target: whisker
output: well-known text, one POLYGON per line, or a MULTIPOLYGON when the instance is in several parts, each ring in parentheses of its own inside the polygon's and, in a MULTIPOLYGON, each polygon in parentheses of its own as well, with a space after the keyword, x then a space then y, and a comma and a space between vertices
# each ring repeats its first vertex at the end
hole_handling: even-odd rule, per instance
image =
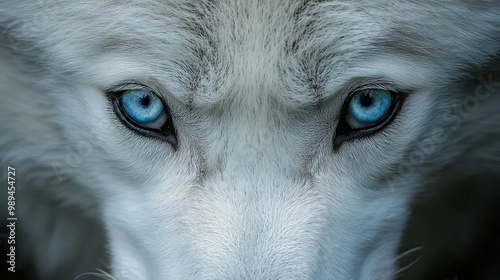
POLYGON ((423 249, 423 247, 421 246, 417 247, 415 247, 406 251, 402 253, 394 259, 397 260, 401 259, 401 258, 418 251, 423 249))
POLYGON ((92 276, 104 279, 111 280, 117 280, 116 278, 107 272, 104 271, 100 269, 96 268, 97 272, 86 272, 81 274, 74 278, 74 280, 77 280, 82 277, 88 276, 92 276))
MULTIPOLYGON (((403 267, 396 271, 395 276, 396 277, 400 277, 404 271, 405 271, 408 269, 420 260, 422 256, 417 256, 419 257, 409 264, 403 267)), ((415 252, 419 251, 423 248, 421 245, 420 247, 416 247, 408 250, 404 252, 395 258, 395 262, 396 261, 415 252)))

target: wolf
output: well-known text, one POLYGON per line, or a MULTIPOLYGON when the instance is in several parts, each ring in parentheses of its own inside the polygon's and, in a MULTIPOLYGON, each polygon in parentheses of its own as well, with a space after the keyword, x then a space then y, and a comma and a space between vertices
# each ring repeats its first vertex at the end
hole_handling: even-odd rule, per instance
MULTIPOLYGON (((184 0, 74 1, 52 0, 23 1, 3 0, 0 4, 0 159, 2 184, 7 181, 7 168, 15 168, 16 253, 18 264, 32 264, 35 279, 331 279, 389 280, 398 276, 398 246, 414 199, 439 177, 459 177, 472 171, 499 170, 500 162, 500 66, 500 6, 497 0, 390 1, 346 0, 309 1, 233 0, 190 1, 184 0), (450 166, 457 167, 452 174, 439 173, 450 166)), ((4 206, 1 221, 7 218, 4 206)))

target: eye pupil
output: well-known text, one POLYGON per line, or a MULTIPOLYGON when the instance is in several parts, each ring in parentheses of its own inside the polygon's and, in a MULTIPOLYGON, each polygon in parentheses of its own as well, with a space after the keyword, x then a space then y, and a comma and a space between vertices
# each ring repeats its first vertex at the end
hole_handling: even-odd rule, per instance
POLYGON ((146 95, 147 96, 143 96, 141 100, 141 104, 145 107, 149 107, 151 103, 150 97, 146 95))
POLYGON ((373 100, 370 94, 366 93, 362 95, 360 99, 360 102, 363 107, 368 107, 372 105, 373 101, 373 100))

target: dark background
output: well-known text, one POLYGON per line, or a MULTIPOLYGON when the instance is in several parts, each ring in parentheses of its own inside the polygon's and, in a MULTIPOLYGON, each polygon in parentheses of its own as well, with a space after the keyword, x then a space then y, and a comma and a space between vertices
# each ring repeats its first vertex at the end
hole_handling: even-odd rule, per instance
POLYGON ((500 168, 479 171, 471 165, 470 172, 465 174, 463 170, 448 169, 442 179, 429 186, 428 190, 418 196, 413 206, 413 213, 409 219, 399 254, 421 245, 422 249, 405 257, 401 258, 399 264, 401 268, 415 261, 398 279, 405 280, 500 280, 500 168))

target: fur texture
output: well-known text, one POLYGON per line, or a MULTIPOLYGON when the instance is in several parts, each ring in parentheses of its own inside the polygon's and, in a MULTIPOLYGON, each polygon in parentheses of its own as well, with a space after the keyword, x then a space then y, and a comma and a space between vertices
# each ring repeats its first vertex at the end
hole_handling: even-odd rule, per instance
POLYGON ((69 279, 100 266, 116 279, 339 279, 384 280, 396 277, 396 251, 412 199, 430 181, 435 172, 461 158, 485 160, 491 168, 499 167, 499 96, 500 8, 497 0, 389 1, 188 1, 178 0, 82 1, 76 2, 56 0, 24 1, 5 0, 0 3, 0 165, 17 168, 18 236, 22 241, 19 254, 34 262, 39 279, 69 279), (338 150, 332 147, 343 104, 356 87, 387 83, 409 94, 394 121, 376 134, 346 142, 338 150), (136 134, 122 123, 113 110, 106 93, 120 85, 133 82, 148 86, 164 99, 170 108, 179 143, 177 150, 164 141, 136 134), (483 153, 471 153, 469 148, 480 143, 483 153))

